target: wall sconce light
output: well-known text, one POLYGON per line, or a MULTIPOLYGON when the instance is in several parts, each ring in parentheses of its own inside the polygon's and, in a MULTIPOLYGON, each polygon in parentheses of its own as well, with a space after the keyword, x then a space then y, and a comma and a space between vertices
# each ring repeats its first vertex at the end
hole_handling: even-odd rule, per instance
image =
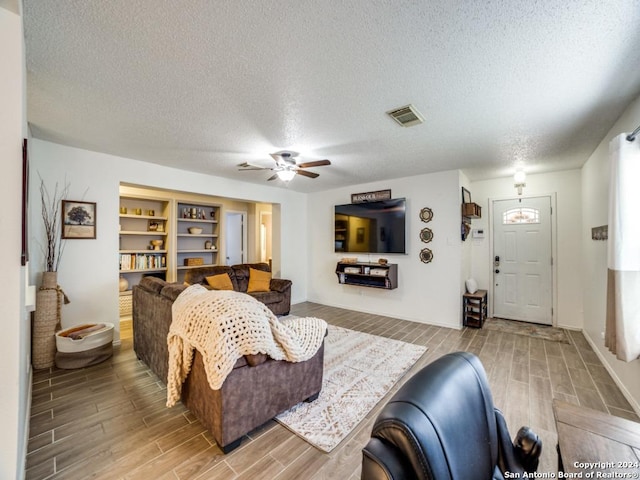
POLYGON ((281 170, 277 171, 277 174, 280 179, 285 182, 288 182, 292 180, 296 174, 295 170, 284 169, 286 170, 281 170))
POLYGON ((520 170, 519 170, 515 172, 514 177, 514 187, 517 188, 518 195, 522 195, 522 190, 526 185, 526 175, 524 171, 520 170))

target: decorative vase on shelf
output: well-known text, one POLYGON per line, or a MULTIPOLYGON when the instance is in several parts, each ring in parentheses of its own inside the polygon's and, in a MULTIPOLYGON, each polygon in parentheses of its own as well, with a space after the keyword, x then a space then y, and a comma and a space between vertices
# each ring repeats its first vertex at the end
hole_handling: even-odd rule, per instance
POLYGON ((126 291, 128 288, 129 284, 126 278, 121 275, 120 274, 119 281, 119 291, 122 292, 126 291))
POLYGON ((32 337, 32 362, 34 369, 40 369, 52 367, 54 365, 56 349, 55 337, 55 333, 61 329, 61 309, 63 302, 68 304, 68 300, 64 293, 57 283, 57 272, 43 272, 42 277, 42 284, 36 294, 36 308, 34 314, 32 337))

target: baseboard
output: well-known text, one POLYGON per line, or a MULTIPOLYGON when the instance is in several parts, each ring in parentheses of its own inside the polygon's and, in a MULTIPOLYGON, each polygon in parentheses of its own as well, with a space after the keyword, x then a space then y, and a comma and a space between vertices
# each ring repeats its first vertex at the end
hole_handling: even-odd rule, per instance
MULTIPOLYGON (((424 322, 416 319, 395 314, 388 314, 383 312, 365 309, 354 309, 352 305, 346 305, 310 300, 304 300, 311 303, 315 303, 322 305, 358 312, 374 315, 379 315, 391 318, 434 326, 460 330, 462 330, 462 325, 453 325, 437 322, 424 322)), ((304 303, 303 301, 298 303, 304 303)))
POLYGON ((24 479, 26 476, 26 460, 28 449, 30 423, 33 389, 33 368, 31 364, 29 365, 27 400, 27 406, 24 413, 23 423, 25 432, 22 449, 21 462, 18 466, 18 470, 16 473, 16 479, 24 479))
POLYGON ((640 416, 640 405, 636 399, 631 394, 610 365, 605 357, 587 332, 583 329, 582 333, 585 338, 602 363, 604 367, 611 376, 614 381, 637 415, 640 416))

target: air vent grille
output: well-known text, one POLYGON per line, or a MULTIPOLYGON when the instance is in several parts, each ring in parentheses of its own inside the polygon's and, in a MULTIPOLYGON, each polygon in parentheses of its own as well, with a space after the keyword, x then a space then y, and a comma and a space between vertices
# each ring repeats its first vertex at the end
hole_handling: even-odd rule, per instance
POLYGON ((420 113, 416 110, 414 106, 410 104, 387 112, 388 115, 392 118, 399 124, 404 127, 408 127, 420 124, 424 122, 424 119, 420 113))

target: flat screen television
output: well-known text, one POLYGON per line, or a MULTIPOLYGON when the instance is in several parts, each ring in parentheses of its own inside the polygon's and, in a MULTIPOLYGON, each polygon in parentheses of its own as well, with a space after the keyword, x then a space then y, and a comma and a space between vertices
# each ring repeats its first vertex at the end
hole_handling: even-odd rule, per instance
POLYGON ((334 230, 335 252, 364 253, 377 253, 382 254, 397 253, 402 254, 406 253, 405 241, 406 225, 406 198, 393 199, 354 204, 336 205, 334 213, 334 230))

